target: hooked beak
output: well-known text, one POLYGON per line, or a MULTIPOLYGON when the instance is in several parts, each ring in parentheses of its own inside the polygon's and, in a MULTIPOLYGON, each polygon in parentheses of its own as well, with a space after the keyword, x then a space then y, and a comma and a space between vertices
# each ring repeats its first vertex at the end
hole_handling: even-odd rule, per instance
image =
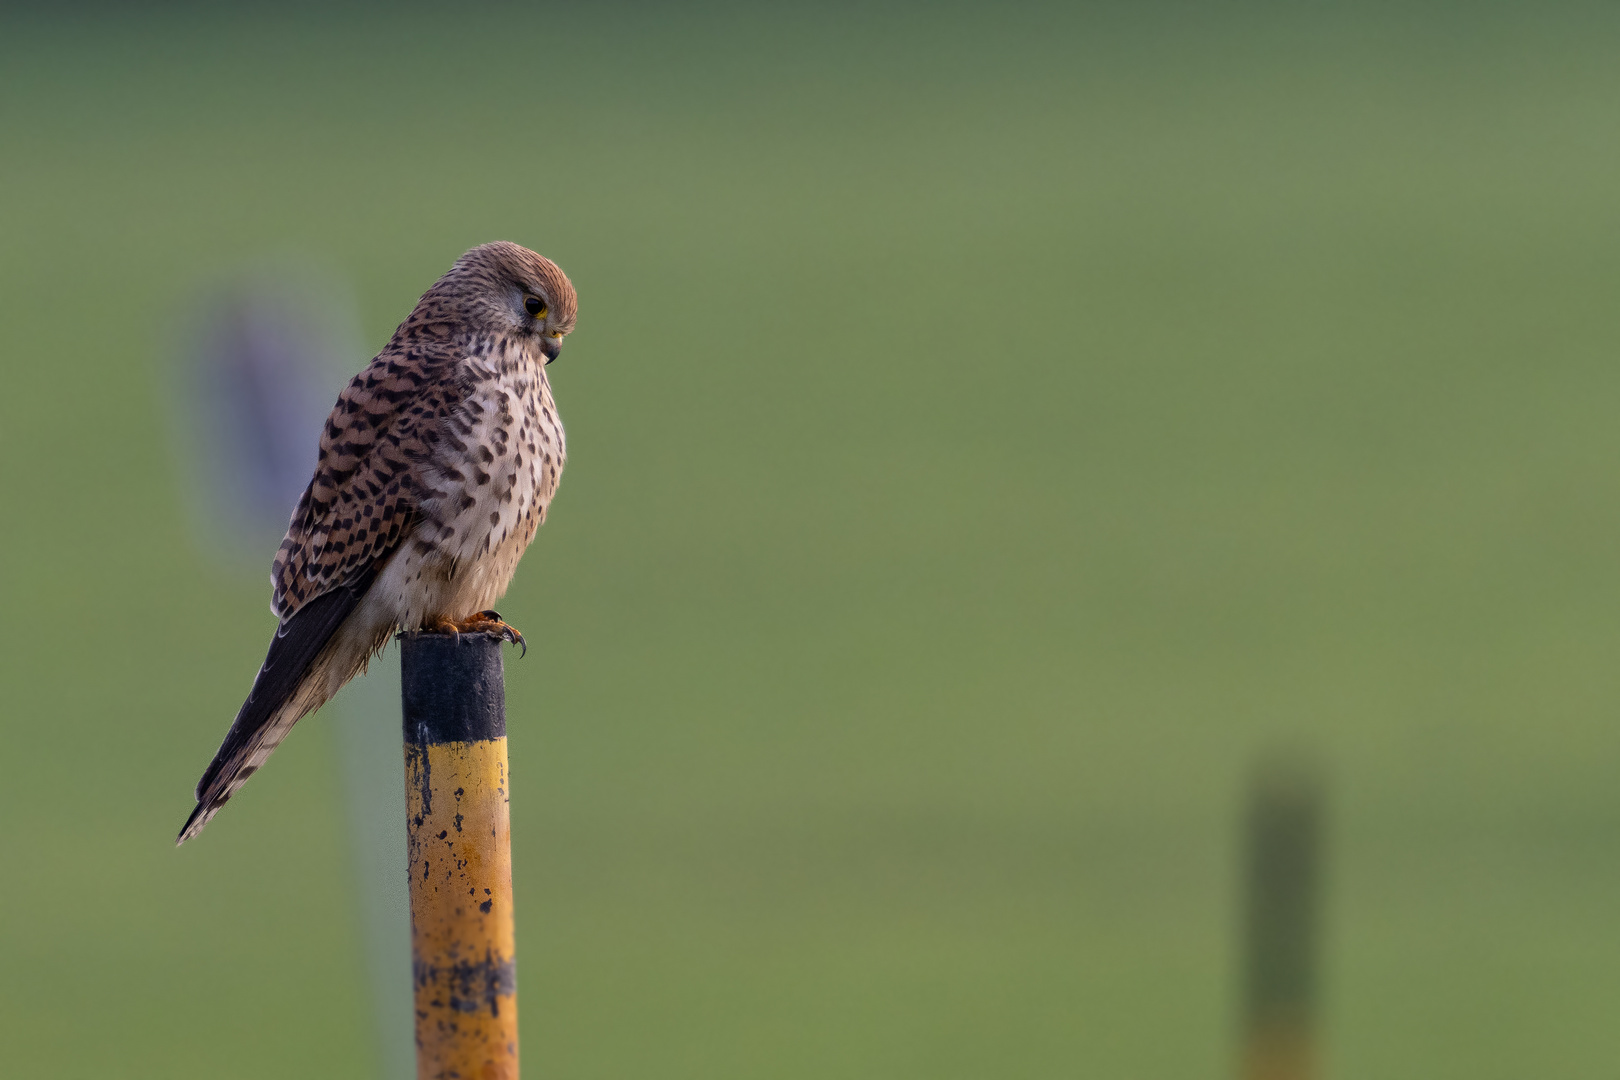
POLYGON ((547 365, 558 358, 561 348, 562 340, 561 335, 547 335, 542 337, 541 344, 541 350, 547 358, 547 365))

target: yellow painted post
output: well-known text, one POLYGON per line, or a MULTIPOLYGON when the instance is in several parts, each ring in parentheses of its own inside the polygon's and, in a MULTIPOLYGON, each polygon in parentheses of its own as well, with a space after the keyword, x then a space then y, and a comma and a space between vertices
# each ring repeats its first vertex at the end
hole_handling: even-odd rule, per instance
POLYGON ((1243 1080, 1309 1080, 1317 1073, 1314 1014, 1317 967, 1322 799, 1315 771, 1298 765, 1274 764, 1261 771, 1252 790, 1247 821, 1246 972, 1246 1010, 1243 1055, 1239 1073, 1243 1080))
POLYGON ((519 1074, 508 778, 501 641, 484 634, 413 633, 400 635, 417 1070, 418 1080, 517 1080, 519 1074))

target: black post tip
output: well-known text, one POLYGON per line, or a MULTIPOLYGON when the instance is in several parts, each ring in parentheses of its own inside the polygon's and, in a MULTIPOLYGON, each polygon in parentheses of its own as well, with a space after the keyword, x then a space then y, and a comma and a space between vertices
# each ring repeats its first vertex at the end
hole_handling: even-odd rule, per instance
POLYGON ((500 639, 479 632, 460 635, 418 631, 400 634, 402 689, 403 733, 407 744, 424 745, 488 740, 505 737, 504 670, 500 639))

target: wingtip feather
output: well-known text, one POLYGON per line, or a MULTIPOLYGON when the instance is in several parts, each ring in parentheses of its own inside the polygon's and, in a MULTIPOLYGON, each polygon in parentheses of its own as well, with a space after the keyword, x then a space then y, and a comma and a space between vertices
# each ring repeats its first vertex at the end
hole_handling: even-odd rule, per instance
POLYGON ((176 847, 182 846, 185 842, 199 834, 212 818, 221 804, 208 805, 200 801, 187 819, 175 842, 176 847))

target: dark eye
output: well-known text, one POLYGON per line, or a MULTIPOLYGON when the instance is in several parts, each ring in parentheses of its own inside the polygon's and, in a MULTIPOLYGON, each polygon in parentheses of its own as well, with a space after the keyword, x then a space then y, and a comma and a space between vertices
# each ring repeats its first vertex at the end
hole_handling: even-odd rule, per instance
POLYGON ((538 318, 543 317, 546 313, 547 309, 543 300, 536 296, 530 295, 525 299, 524 306, 529 315, 538 318))

